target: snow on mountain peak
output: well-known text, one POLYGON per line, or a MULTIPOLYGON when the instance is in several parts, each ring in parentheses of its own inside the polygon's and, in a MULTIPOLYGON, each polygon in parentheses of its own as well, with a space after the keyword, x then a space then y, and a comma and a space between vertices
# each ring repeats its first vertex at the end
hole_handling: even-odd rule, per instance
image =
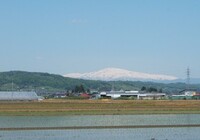
POLYGON ((138 80, 174 80, 178 79, 177 77, 166 75, 151 74, 138 72, 130 71, 122 69, 116 68, 107 68, 94 72, 86 73, 80 74, 82 73, 74 73, 63 75, 66 77, 77 78, 81 79, 98 80, 109 81, 122 80, 126 81, 125 80, 131 81, 138 80))

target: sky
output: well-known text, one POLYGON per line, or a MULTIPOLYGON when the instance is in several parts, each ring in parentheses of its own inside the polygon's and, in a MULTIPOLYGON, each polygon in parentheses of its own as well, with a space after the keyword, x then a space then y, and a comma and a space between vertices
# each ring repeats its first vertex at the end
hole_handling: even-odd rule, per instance
POLYGON ((36 72, 45 72, 64 75, 64 74, 78 72, 82 73, 96 71, 105 68, 112 67, 125 69, 133 71, 143 72, 155 74, 164 74, 176 76, 180 78, 186 78, 186 70, 189 66, 191 73, 191 77, 200 78, 200 16, 200 1, 196 0, 0 0, 0 72, 6 71, 17 70, 36 72))

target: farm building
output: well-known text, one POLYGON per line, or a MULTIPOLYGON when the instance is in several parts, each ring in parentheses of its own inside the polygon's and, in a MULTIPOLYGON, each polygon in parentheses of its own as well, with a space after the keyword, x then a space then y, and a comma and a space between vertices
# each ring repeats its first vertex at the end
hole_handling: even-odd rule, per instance
POLYGON ((197 99, 195 100, 200 99, 200 93, 195 93, 197 94, 193 95, 193 99, 197 99))
POLYGON ((100 95, 101 98, 110 98, 114 99, 122 97, 131 97, 137 99, 148 99, 146 100, 151 99, 163 99, 167 96, 166 95, 165 93, 139 93, 139 91, 112 91, 108 92, 101 92, 100 95))
POLYGON ((4 91, 0 91, 0 101, 28 101, 37 100, 41 100, 41 97, 37 96, 38 95, 34 92, 18 92, 14 91, 12 92, 8 91, 10 92, 4 91))
POLYGON ((86 99, 89 99, 90 97, 90 95, 86 93, 83 93, 79 96, 86 99))
POLYGON ((199 95, 198 92, 194 91, 184 91, 184 93, 182 94, 176 95, 172 95, 170 98, 170 99, 175 100, 186 100, 195 99, 199 99, 199 95))
POLYGON ((66 98, 68 96, 64 93, 58 93, 51 95, 55 98, 66 98))
POLYGON ((139 94, 138 96, 138 99, 147 100, 156 100, 165 99, 166 98, 166 94, 164 93, 147 93, 143 94, 139 94))

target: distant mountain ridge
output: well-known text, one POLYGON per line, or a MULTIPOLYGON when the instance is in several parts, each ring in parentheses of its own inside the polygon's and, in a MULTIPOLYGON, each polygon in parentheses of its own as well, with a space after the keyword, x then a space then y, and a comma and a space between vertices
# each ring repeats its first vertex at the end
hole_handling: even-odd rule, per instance
POLYGON ((152 81, 150 80, 163 81, 168 80, 170 81, 179 79, 177 77, 173 76, 166 75, 154 74, 143 73, 139 72, 131 71, 126 70, 117 68, 108 68, 94 72, 84 73, 83 74, 79 73, 74 73, 63 75, 66 77, 82 79, 93 80, 111 81, 119 81, 117 80, 126 81, 135 81, 139 80, 144 81, 152 81))
MULTIPOLYGON (((10 71, 8 72, 0 72, 0 91, 25 91, 29 90, 33 91, 34 90, 38 92, 36 93, 41 93, 38 95, 45 95, 53 92, 53 93, 62 91, 73 90, 76 85, 82 85, 87 89, 98 91, 108 91, 112 89, 114 87, 115 90, 140 90, 143 86, 148 87, 153 87, 157 89, 161 89, 166 93, 177 93, 185 89, 186 85, 187 84, 178 82, 166 83, 153 82, 131 81, 110 81, 90 80, 76 79, 64 77, 60 75, 46 73, 36 72, 14 71, 10 71)), ((200 84, 192 84, 189 86, 193 89, 200 89, 200 84)))

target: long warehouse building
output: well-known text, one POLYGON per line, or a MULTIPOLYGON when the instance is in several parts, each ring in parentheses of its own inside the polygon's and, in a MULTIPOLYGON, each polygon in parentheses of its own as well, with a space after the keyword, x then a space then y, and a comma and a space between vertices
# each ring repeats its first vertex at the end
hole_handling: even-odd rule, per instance
POLYGON ((41 97, 37 96, 36 92, 26 92, 22 91, 24 92, 20 92, 12 91, 14 92, 10 91, 0 91, 0 101, 27 101, 40 100, 40 98, 41 97))

